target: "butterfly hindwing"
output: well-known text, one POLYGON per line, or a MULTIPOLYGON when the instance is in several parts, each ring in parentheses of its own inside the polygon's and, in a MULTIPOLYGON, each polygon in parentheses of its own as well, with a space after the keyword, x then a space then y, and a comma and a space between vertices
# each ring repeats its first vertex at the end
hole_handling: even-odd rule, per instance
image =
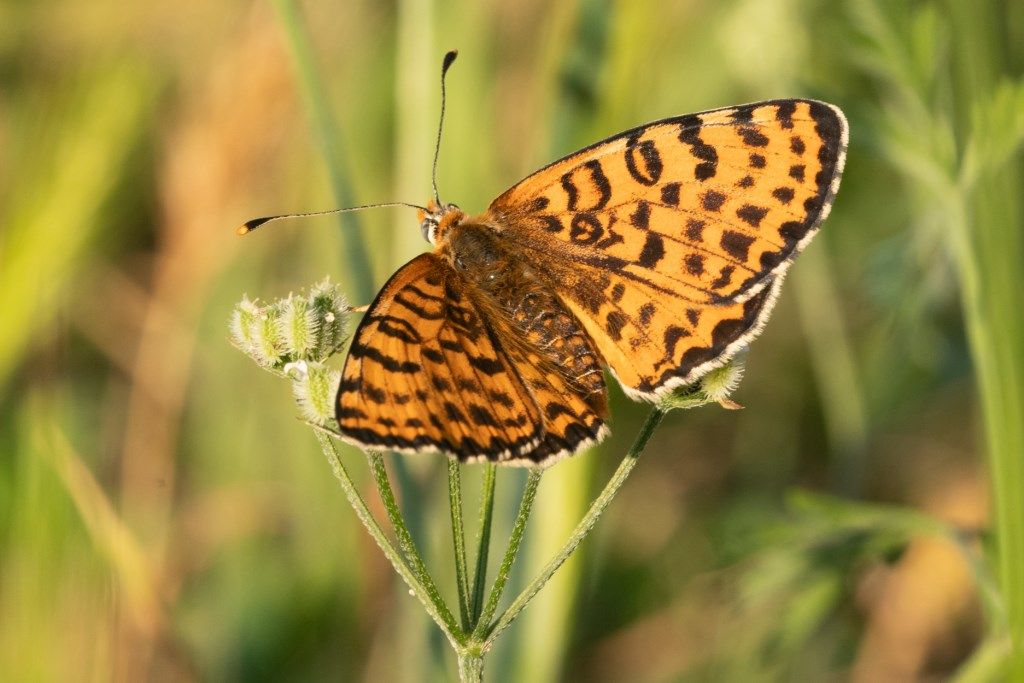
POLYGON ((806 245, 828 212, 843 168, 847 133, 844 116, 833 106, 809 100, 779 100, 667 119, 620 134, 559 160, 528 177, 496 199, 481 219, 499 226, 508 242, 517 244, 524 258, 543 264, 552 285, 588 331, 623 386, 634 397, 651 398, 698 377, 736 352, 761 329, 791 259, 806 245))

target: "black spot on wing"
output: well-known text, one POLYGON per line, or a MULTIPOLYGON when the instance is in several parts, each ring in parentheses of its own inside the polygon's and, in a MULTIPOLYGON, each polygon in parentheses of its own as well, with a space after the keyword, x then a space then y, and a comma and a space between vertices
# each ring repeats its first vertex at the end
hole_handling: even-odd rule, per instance
POLYGON ((599 195, 598 202, 590 209, 591 211, 604 209, 611 197, 611 186, 607 177, 604 173, 601 164, 599 160, 593 159, 586 162, 583 166, 591 173, 591 180, 598 191, 599 195))
POLYGON ((783 204, 789 204, 793 199, 795 195, 794 189, 789 187, 779 187, 774 189, 772 193, 773 197, 783 204))
POLYGON ((621 312, 614 310, 608 313, 606 317, 606 330, 610 337, 615 341, 621 340, 621 329, 627 324, 628 320, 621 312))
POLYGON ((763 147, 767 146, 769 142, 769 138, 756 128, 751 126, 743 126, 737 130, 745 145, 753 147, 763 147))
POLYGON ((639 318, 641 325, 645 327, 649 325, 653 316, 656 311, 656 307, 651 303, 649 302, 642 305, 639 311, 639 318))
POLYGON ((758 227, 766 214, 768 213, 769 209, 765 207, 761 207, 749 204, 746 204, 736 211, 736 215, 745 222, 753 227, 758 227))
POLYGON ((676 182, 671 183, 666 183, 661 189, 661 200, 663 204, 670 206, 678 206, 680 197, 679 193, 680 189, 680 183, 676 182))
POLYGON ((754 241, 754 237, 732 230, 725 230, 722 234, 720 242, 721 247, 730 255, 736 259, 742 261, 746 261, 750 246, 754 241))
POLYGON ((691 218, 687 220, 686 235, 688 239, 694 242, 702 242, 702 235, 705 225, 705 221, 691 218))
POLYGON ((701 196, 701 200, 703 208, 709 211, 719 211, 726 199, 726 195, 720 192, 713 190, 708 190, 701 196))
POLYGON ((684 117, 680 122, 680 132, 678 138, 680 142, 689 145, 691 154, 700 162, 694 167, 694 176, 697 180, 702 181, 712 178, 717 174, 718 153, 716 149, 702 140, 700 133, 702 124, 699 117, 695 115, 684 117))
POLYGON ((641 267, 652 268, 664 257, 665 253, 664 244, 661 235, 655 232, 647 232, 647 238, 639 258, 638 263, 641 267))
POLYGON ((638 228, 645 229, 649 229, 650 207, 648 202, 640 199, 635 210, 630 216, 630 220, 631 224, 638 228))
POLYGON ((562 174, 561 181, 562 190, 566 193, 567 203, 567 210, 574 211, 577 209, 577 201, 579 196, 579 192, 572 180, 572 171, 562 174))
POLYGON ((794 124, 793 123, 792 117, 796 109, 796 102, 791 100, 782 102, 777 106, 776 117, 783 129, 792 129, 794 124))
POLYGON ((663 164, 655 143, 649 140, 639 141, 640 133, 636 133, 628 140, 624 153, 627 170, 635 181, 647 186, 655 185, 660 179, 663 169, 663 164), (641 163, 644 168, 639 168, 641 163))

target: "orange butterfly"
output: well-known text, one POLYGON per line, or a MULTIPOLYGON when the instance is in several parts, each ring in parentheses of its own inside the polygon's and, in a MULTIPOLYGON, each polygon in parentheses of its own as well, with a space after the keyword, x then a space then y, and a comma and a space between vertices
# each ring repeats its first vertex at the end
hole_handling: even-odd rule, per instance
MULTIPOLYGON (((620 133, 547 165, 503 193, 475 217, 436 199, 421 211, 421 231, 434 248, 398 269, 369 307, 353 339, 337 396, 336 416, 343 437, 361 446, 404 452, 439 451, 465 461, 492 460, 503 464, 546 465, 602 439, 607 433, 607 397, 603 370, 607 368, 631 398, 652 401, 724 364, 759 334, 770 313, 789 265, 814 235, 828 213, 840 181, 848 137, 846 120, 838 107, 811 100, 787 98, 664 119, 620 133)), ((455 56, 445 57, 445 71, 455 56)))

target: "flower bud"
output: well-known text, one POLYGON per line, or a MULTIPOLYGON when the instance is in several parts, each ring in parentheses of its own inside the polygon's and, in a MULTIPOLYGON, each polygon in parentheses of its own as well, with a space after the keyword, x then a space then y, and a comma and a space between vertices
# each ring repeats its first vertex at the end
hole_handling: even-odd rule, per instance
POLYGON ((728 409, 738 409, 743 407, 733 401, 729 397, 739 384, 743 374, 743 364, 734 359, 721 367, 711 370, 696 382, 679 388, 660 399, 658 405, 663 410, 694 408, 708 403, 715 402, 728 409))
POLYGON ((716 402, 728 409, 739 409, 743 407, 729 397, 738 386, 743 377, 744 367, 742 363, 736 362, 730 362, 711 371, 701 379, 701 387, 708 400, 716 402))
POLYGON ((345 332, 348 315, 350 308, 338 285, 332 284, 326 278, 311 288, 309 299, 309 306, 319 322, 315 343, 316 357, 320 359, 326 358, 338 352, 344 345, 347 340, 345 332))
POLYGON ((289 297, 281 301, 279 306, 280 316, 277 321, 277 335, 284 352, 294 359, 306 358, 316 345, 319 322, 316 315, 316 311, 310 307, 310 301, 304 296, 289 295, 289 297))
POLYGON ((231 338, 235 345, 262 366, 280 371, 288 364, 299 361, 323 361, 339 351, 346 341, 345 332, 349 309, 337 285, 332 285, 326 279, 313 287, 308 295, 292 295, 267 305, 262 305, 245 297, 235 308, 230 319, 231 338))
POLYGON ((246 297, 238 304, 233 312, 230 325, 232 339, 236 346, 265 368, 277 365, 282 352, 278 339, 277 329, 278 313, 273 306, 262 306, 246 297))
POLYGON ((292 389, 303 418, 317 425, 325 426, 333 423, 335 418, 334 400, 340 380, 340 373, 319 362, 312 361, 299 363, 291 363, 285 368, 290 369, 289 375, 293 378, 292 389))

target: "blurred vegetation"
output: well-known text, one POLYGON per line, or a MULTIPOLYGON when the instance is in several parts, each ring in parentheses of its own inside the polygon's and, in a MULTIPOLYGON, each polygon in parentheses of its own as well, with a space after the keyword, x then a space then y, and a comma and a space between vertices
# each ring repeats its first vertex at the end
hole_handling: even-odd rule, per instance
MULTIPOLYGON (((445 645, 354 518, 287 393, 229 346, 225 324, 242 292, 272 299, 331 275, 357 304, 423 245, 412 215, 394 209, 278 227, 244 241, 233 237, 234 225, 258 214, 393 199, 420 202, 428 197, 440 55, 456 47, 462 56, 449 78, 449 117, 440 162, 441 195, 471 212, 551 157, 653 118, 771 97, 814 96, 840 105, 850 117, 852 140, 844 183, 827 226, 796 265, 770 325, 749 354, 739 413, 708 408, 669 415, 631 479, 589 541, 504 636, 488 664, 489 681, 833 680, 1005 679, 1010 633, 1024 638, 1024 236, 1020 143, 1024 133, 1024 6, 1012 0, 826 0, 488 1, 136 3, 14 0, 0 5, 0 680, 446 680, 455 676, 445 645)), ((541 485, 513 592, 557 549, 632 439, 645 410, 614 393, 614 436, 607 444, 555 467, 541 485)), ((388 457, 413 531, 454 605, 443 460, 388 457)), ((494 535, 507 538, 525 475, 499 473, 494 535)), ((365 494, 374 486, 362 457, 350 449, 343 453, 365 494)), ((468 476, 466 511, 475 510, 476 478, 468 476)))

